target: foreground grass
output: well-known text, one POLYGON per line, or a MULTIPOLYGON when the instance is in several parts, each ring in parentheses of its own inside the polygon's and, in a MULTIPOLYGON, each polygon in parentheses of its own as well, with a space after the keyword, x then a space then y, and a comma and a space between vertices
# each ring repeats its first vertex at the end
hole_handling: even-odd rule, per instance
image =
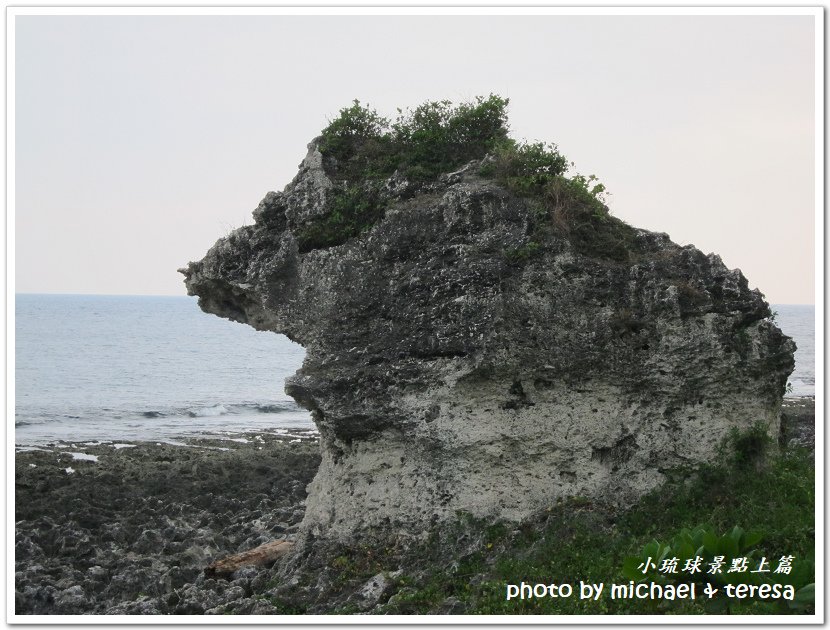
MULTIPOLYGON (((487 614, 703 614, 713 611, 702 600, 688 601, 613 600, 604 596, 598 601, 579 599, 579 582, 629 583, 622 573, 623 559, 636 554, 650 539, 667 540, 683 528, 709 523, 716 531, 726 532, 736 525, 764 533, 758 553, 775 561, 783 555, 795 556, 793 578, 805 583, 813 581, 814 537, 814 465, 812 453, 799 447, 773 454, 770 443, 735 442, 719 463, 691 471, 679 471, 675 478, 624 513, 615 513, 577 498, 552 507, 535 522, 520 526, 490 525, 462 518, 452 527, 441 530, 403 562, 366 550, 340 559, 342 580, 352 582, 400 566, 407 567, 395 580, 395 594, 375 612, 390 614, 444 613, 487 614), (575 595, 565 599, 540 598, 506 601, 506 584, 531 583, 569 583, 575 586, 575 595)), ((791 612, 812 612, 811 608, 794 611, 779 602, 745 600, 732 603, 726 611, 733 614, 779 614, 791 612)), ((345 608, 337 612, 356 612, 345 608)))

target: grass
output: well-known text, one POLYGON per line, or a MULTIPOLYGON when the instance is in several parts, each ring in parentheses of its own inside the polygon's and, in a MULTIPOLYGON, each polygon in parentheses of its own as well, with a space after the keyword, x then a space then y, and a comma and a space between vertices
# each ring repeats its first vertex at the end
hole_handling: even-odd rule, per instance
MULTIPOLYGON (((605 202, 605 187, 593 176, 574 175, 567 177, 568 162, 559 152, 555 145, 520 143, 507 139, 497 145, 492 155, 481 167, 480 175, 493 179, 515 194, 526 199, 531 207, 533 220, 529 243, 539 244, 545 242, 553 235, 563 237, 570 241, 576 251, 587 256, 623 263, 632 261, 636 251, 635 230, 622 221, 612 216, 605 202)), ((518 258, 521 262, 544 252, 544 247, 536 246, 530 256, 518 258)))
MULTIPOLYGON (((597 601, 579 599, 579 582, 629 583, 623 572, 623 560, 638 553, 651 539, 668 540, 682 529, 708 523, 715 531, 728 532, 736 525, 764 533, 757 553, 775 561, 783 555, 795 555, 793 581, 803 584, 814 580, 814 465, 811 453, 799 447, 777 453, 767 438, 754 432, 733 438, 718 462, 692 471, 677 471, 671 480, 623 513, 616 513, 578 497, 551 507, 535 521, 521 526, 488 523, 460 515, 458 521, 433 532, 428 541, 400 556, 391 550, 379 551, 367 546, 336 558, 335 565, 342 576, 341 586, 354 585, 378 573, 406 566, 405 572, 395 580, 396 593, 375 612, 386 614, 440 613, 451 601, 466 614, 704 614, 711 612, 702 599, 688 601, 612 600, 606 596, 597 601), (575 586, 574 596, 506 601, 506 584, 533 583, 569 583, 575 586)), ((732 605, 729 612, 736 614, 775 614, 798 612, 774 601, 746 600, 732 605)))
POLYGON ((287 601, 277 597, 260 596, 256 598, 269 603, 278 611, 273 614, 288 615, 301 615, 306 613, 306 609, 303 605, 287 601))

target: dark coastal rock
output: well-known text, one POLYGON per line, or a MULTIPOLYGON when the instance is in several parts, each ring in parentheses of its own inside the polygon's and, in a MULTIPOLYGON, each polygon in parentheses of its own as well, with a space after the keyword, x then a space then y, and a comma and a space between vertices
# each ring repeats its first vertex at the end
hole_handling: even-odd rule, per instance
POLYGON ((769 306, 738 270, 727 269, 718 256, 673 243, 667 235, 636 229, 627 260, 581 247, 551 230, 535 256, 516 255, 531 248, 532 205, 479 173, 480 161, 428 183, 409 183, 394 174, 382 189, 388 206, 377 223, 335 246, 301 249, 298 235, 326 212, 325 201, 335 185, 325 170, 317 142, 313 142, 296 178, 282 193, 269 193, 254 212, 255 222, 219 240, 202 260, 182 269, 188 290, 206 312, 286 335, 308 350, 303 367, 286 383, 286 391, 311 412, 322 436, 323 462, 311 486, 302 532, 313 539, 348 539, 366 532, 418 530, 463 512, 479 517, 520 520, 564 497, 579 495, 624 506, 662 482, 666 469, 708 461, 729 432, 760 424, 777 436, 782 395, 793 364, 794 343, 771 322, 769 306))
POLYGON ((226 612, 244 615, 246 610, 269 610, 267 605, 252 597, 266 590, 271 567, 240 571, 230 580, 204 580, 204 568, 213 560, 258 546, 260 540, 278 538, 299 525, 307 486, 320 463, 317 440, 312 437, 298 440, 263 434, 248 443, 203 439, 188 446, 147 443, 120 450, 107 443, 82 447, 85 452, 98 456, 98 462, 73 461, 74 474, 66 474, 66 456, 60 448, 16 452, 15 491, 15 613, 20 614, 119 614, 142 615, 226 612), (243 485, 242 479, 255 477, 259 481, 243 485))
POLYGON ((779 441, 783 447, 800 446, 807 448, 813 453, 815 449, 815 400, 811 397, 803 397, 799 398, 785 399, 782 406, 781 423, 781 429, 779 441))

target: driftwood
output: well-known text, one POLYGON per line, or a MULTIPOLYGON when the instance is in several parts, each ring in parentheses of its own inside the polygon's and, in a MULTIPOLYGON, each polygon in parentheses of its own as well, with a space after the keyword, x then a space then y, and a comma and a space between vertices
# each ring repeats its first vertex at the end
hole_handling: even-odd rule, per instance
POLYGON ((238 570, 247 566, 264 566, 272 563, 287 552, 292 546, 291 542, 284 540, 270 542, 250 550, 223 558, 213 563, 204 569, 206 577, 229 577, 238 570))

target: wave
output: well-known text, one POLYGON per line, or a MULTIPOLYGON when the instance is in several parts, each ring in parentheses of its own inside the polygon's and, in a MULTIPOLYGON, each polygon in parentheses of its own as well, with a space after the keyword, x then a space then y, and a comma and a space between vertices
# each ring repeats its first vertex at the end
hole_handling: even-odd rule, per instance
POLYGON ((188 408, 185 413, 191 417, 212 417, 222 415, 246 415, 254 413, 259 414, 278 414, 304 411, 294 401, 280 401, 279 402, 259 403, 243 403, 239 404, 219 403, 212 405, 196 406, 188 408))
POLYGON ((203 407, 196 407, 187 410, 187 414, 191 417, 215 417, 227 414, 228 410, 224 405, 218 404, 218 405, 203 407))
POLYGON ((177 419, 190 418, 209 418, 241 416, 254 417, 265 417, 275 415, 305 414, 304 410, 291 400, 281 401, 246 401, 242 402, 204 401, 194 401, 177 406, 158 405, 117 409, 112 407, 98 407, 78 408, 56 411, 52 408, 39 408, 35 406, 18 407, 15 422, 15 427, 25 430, 33 425, 48 424, 56 424, 77 426, 100 422, 118 422, 127 421, 161 425, 177 419))
POLYGON ((210 417, 220 415, 279 414, 303 411, 294 401, 278 401, 277 402, 259 403, 254 402, 248 403, 233 403, 221 402, 213 404, 199 405, 194 405, 185 409, 184 414, 193 417, 210 417))
MULTIPOLYGON (((294 401, 284 401, 279 403, 257 404, 252 405, 253 409, 261 413, 272 413, 293 412, 301 409, 294 401)), ((249 405, 242 405, 242 407, 246 407, 249 405)))

